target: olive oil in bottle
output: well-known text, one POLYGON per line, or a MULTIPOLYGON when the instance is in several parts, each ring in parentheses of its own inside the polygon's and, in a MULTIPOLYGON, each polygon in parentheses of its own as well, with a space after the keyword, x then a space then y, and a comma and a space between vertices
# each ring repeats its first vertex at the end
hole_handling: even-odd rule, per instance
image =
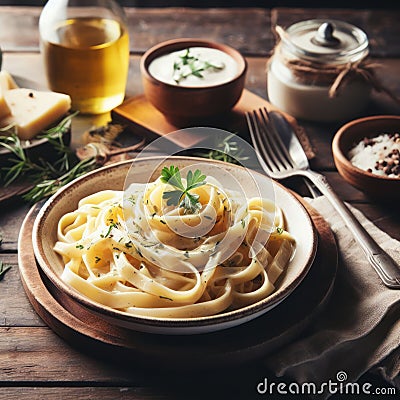
MULTIPOLYGON (((91 12, 92 16, 79 16, 79 12, 75 17, 48 22, 42 20, 46 15, 44 10, 40 20, 41 47, 49 88, 54 91, 69 94, 72 100, 72 108, 83 113, 97 114, 109 111, 120 104, 124 100, 129 64, 129 36, 123 20, 110 18, 105 12, 105 18, 94 16, 97 8, 93 7, 91 12)), ((86 7, 76 7, 82 10, 86 7)))

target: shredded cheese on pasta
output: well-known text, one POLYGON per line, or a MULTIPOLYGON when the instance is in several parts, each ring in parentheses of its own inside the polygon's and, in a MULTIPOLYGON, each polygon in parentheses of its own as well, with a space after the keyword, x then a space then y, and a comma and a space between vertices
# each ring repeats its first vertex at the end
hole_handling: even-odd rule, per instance
POLYGON ((201 210, 197 213, 187 214, 179 207, 167 206, 163 194, 170 186, 159 179, 149 184, 132 184, 127 191, 101 191, 81 199, 77 209, 62 216, 58 224, 58 240, 53 249, 62 256, 65 267, 61 277, 64 281, 89 298, 106 306, 136 315, 166 318, 189 318, 213 315, 229 310, 237 309, 264 299, 274 291, 276 282, 285 270, 293 253, 294 239, 286 230, 282 211, 270 200, 259 198, 251 198, 244 204, 235 193, 224 191, 211 179, 205 184, 192 191, 200 196, 201 210))

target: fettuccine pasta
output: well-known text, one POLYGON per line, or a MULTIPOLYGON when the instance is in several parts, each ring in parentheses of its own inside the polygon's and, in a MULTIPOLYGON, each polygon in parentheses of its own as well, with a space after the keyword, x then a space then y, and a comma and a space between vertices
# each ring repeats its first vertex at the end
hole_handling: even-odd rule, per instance
POLYGON ((294 249, 294 238, 286 231, 283 213, 271 200, 255 197, 244 201, 237 193, 223 190, 211 176, 186 193, 190 195, 184 204, 185 194, 180 197, 178 203, 172 204, 179 191, 161 178, 149 184, 132 184, 127 191, 104 190, 81 199, 77 209, 64 215, 58 223, 58 240, 53 249, 62 256, 65 267, 61 276, 65 282, 89 298, 106 306, 136 315, 166 318, 189 318, 213 315, 229 310, 237 309, 256 302, 269 296, 275 289, 276 282, 286 269, 294 249))

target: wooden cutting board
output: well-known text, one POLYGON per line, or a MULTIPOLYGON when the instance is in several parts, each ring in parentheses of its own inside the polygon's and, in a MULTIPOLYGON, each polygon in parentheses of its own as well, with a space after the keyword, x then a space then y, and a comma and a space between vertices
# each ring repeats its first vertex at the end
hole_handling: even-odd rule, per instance
POLYGON ((319 242, 316 258, 309 273, 297 289, 286 299, 272 310, 254 320, 237 327, 209 334, 178 336, 157 335, 138 332, 114 326, 81 306, 59 291, 46 280, 36 262, 31 239, 34 220, 40 209, 40 204, 33 207, 25 219, 20 232, 18 249, 20 274, 27 295, 35 310, 48 326, 68 342, 84 352, 112 360, 131 359, 140 366, 155 365, 159 368, 195 368, 226 367, 262 358, 299 335, 323 308, 331 292, 337 268, 337 250, 334 237, 326 221, 311 208, 307 206, 317 230, 319 242))
MULTIPOLYGON (((154 140, 161 136, 168 137, 168 133, 174 132, 182 128, 169 122, 164 115, 148 102, 144 94, 127 99, 127 100, 111 112, 112 120, 128 127, 136 134, 144 137, 150 140, 154 140)), ((239 101, 231 111, 225 114, 203 121, 197 126, 207 126, 226 130, 230 132, 238 133, 245 137, 248 136, 245 117, 245 113, 260 108, 265 107, 270 111, 280 111, 263 98, 246 89, 245 88, 239 101)), ((292 125, 309 159, 315 156, 314 152, 303 127, 298 124, 295 118, 288 114, 281 112, 292 125)), ((171 138, 175 144, 184 149, 195 147, 203 140, 201 136, 197 135, 193 135, 188 131, 183 135, 175 136, 171 138)))

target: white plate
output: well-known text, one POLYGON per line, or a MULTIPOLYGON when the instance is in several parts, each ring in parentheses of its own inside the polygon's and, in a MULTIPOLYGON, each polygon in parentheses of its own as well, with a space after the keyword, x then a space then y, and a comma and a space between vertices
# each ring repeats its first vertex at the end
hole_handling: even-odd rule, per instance
MULTIPOLYGON (((317 245, 317 238, 311 218, 299 201, 286 189, 264 175, 251 171, 250 172, 263 196, 270 198, 284 211, 288 231, 296 238, 296 249, 288 267, 276 290, 268 297, 256 303, 240 309, 206 317, 188 318, 160 318, 137 316, 113 309, 95 302, 81 294, 61 280, 60 276, 64 268, 63 260, 52 250, 57 239, 57 225, 61 216, 77 208, 79 199, 102 190, 123 190, 125 179, 132 165, 131 160, 96 170, 70 183, 50 198, 41 209, 35 221, 33 232, 33 243, 35 256, 43 272, 58 289, 68 294, 70 298, 113 324, 138 331, 163 334, 194 334, 211 332, 239 325, 255 318, 269 311, 293 292, 307 274, 315 256, 317 245)), ((234 177, 244 188, 247 195, 251 195, 252 186, 249 182, 249 170, 235 165, 206 159, 187 157, 172 157, 173 164, 180 168, 200 163, 206 168, 214 167, 234 177)), ((137 181, 147 182, 149 171, 153 169, 155 164, 162 162, 164 158, 148 157, 132 163, 137 181)))

